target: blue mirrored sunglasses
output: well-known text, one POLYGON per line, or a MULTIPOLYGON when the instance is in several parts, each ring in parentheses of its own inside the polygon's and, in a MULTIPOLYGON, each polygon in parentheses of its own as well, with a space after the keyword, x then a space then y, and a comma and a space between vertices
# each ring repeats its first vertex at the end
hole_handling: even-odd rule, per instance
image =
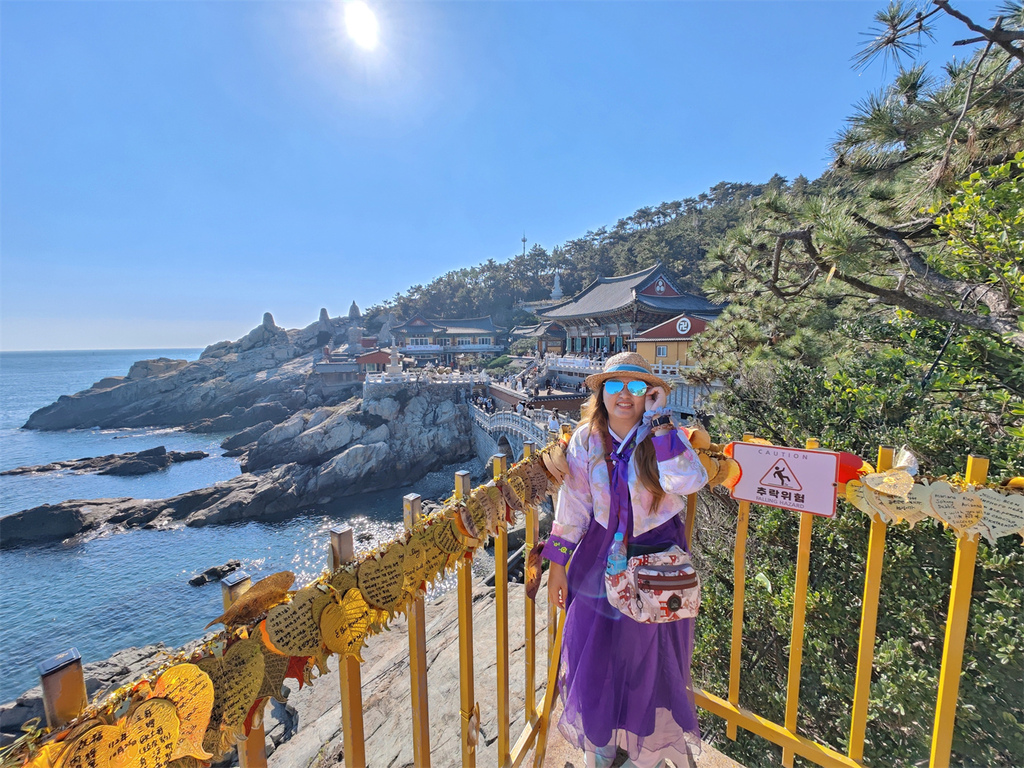
POLYGON ((625 386, 630 394, 637 397, 644 396, 648 389, 648 384, 640 380, 633 380, 626 384, 623 381, 611 379, 604 382, 604 388, 606 393, 612 395, 618 394, 625 386))

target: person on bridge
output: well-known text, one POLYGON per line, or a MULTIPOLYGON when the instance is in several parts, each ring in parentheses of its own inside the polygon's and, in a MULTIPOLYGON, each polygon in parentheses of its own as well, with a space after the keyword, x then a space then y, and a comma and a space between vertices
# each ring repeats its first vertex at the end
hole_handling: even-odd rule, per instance
POLYGON ((687 549, 682 511, 686 508, 684 496, 695 492, 707 482, 707 475, 687 439, 666 414, 668 383, 652 373, 648 362, 636 352, 622 352, 609 357, 602 371, 585 380, 592 393, 567 449, 568 472, 558 496, 552 533, 542 552, 551 563, 548 578, 549 601, 566 609, 559 689, 564 705, 558 728, 569 742, 586 751, 587 767, 611 767, 618 746, 629 752, 628 766, 651 768, 670 760, 679 768, 692 766, 691 747, 699 752, 700 740, 690 675, 694 619, 684 619, 667 623, 638 623, 608 603, 604 580, 607 558, 617 531, 625 533, 629 556, 663 550, 674 544, 687 549))
POLYGON ((559 432, 560 426, 558 408, 553 408, 549 417, 547 428, 549 432, 559 432))

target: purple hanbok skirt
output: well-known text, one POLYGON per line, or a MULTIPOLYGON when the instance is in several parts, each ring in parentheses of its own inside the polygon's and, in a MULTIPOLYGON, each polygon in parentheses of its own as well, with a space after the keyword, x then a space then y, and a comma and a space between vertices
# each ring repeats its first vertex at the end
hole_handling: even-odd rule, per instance
MULTIPOLYGON (((678 765, 687 765, 687 744, 694 754, 700 751, 699 728, 692 691, 690 672, 694 619, 658 624, 641 624, 624 615, 608 603, 604 583, 605 562, 614 533, 593 521, 575 549, 568 572, 568 602, 563 637, 559 692, 565 707, 558 728, 567 740, 581 749, 605 753, 616 746, 625 749, 637 765, 651 765, 666 757, 678 765)), ((678 516, 628 542, 630 555, 662 549, 674 543, 686 548, 683 523, 678 516)))

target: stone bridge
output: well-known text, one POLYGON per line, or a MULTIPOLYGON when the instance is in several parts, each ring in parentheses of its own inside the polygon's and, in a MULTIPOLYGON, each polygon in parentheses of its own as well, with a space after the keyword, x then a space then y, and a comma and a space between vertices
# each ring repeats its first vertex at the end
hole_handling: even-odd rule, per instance
POLYGON ((523 446, 525 441, 532 441, 539 447, 546 445, 549 440, 547 425, 548 414, 540 411, 534 419, 509 411, 500 411, 490 414, 475 406, 469 405, 473 421, 473 440, 477 456, 486 461, 495 454, 505 454, 511 462, 519 461, 523 455, 523 446))

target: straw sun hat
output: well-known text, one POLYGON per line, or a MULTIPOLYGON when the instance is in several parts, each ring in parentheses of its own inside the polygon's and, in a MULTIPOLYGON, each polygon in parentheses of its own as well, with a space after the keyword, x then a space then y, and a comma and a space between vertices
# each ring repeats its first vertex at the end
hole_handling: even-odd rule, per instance
POLYGON ((621 352, 614 355, 607 360, 603 372, 588 376, 585 380, 585 384, 593 391, 598 391, 605 380, 616 378, 628 378, 641 380, 651 385, 663 388, 666 394, 671 390, 671 386, 661 378, 651 372, 650 364, 644 357, 635 352, 621 352))

